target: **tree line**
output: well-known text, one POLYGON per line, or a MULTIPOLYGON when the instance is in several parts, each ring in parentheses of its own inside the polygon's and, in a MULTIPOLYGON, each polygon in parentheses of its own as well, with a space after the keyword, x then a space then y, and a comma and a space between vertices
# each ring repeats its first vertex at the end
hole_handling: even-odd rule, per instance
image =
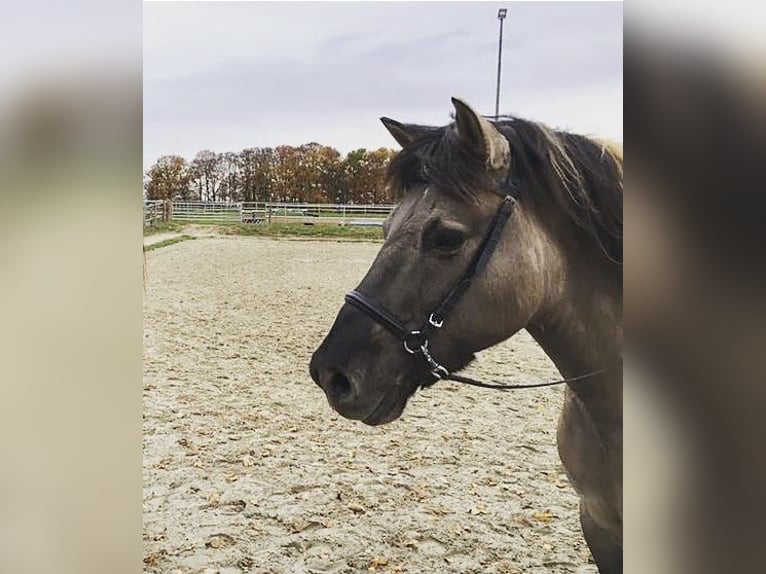
POLYGON ((188 201, 276 202, 381 204, 393 203, 393 198, 389 197, 385 185, 385 173, 389 162, 396 152, 385 148, 374 150, 358 149, 350 152, 344 157, 334 148, 315 143, 298 146, 284 146, 244 149, 238 153, 230 152, 218 153, 207 150, 200 151, 191 162, 177 155, 162 156, 145 172, 144 193, 145 199, 166 199, 188 201))

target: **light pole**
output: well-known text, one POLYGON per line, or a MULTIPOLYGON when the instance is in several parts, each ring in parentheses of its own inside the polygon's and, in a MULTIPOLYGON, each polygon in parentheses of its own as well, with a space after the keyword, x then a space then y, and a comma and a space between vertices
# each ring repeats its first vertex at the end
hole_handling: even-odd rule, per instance
POLYGON ((499 12, 497 16, 500 24, 499 29, 498 57, 497 72, 496 100, 495 105, 495 120, 497 121, 499 117, 500 85, 501 77, 502 42, 503 36, 503 20, 505 19, 508 9, 502 8, 497 11, 499 12))

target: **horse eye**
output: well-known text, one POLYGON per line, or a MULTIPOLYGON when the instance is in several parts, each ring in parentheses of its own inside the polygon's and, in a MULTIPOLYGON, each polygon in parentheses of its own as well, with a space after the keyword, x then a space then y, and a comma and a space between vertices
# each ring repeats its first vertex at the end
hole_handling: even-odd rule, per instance
POLYGON ((432 245, 437 249, 444 251, 453 251, 462 246, 465 241, 465 237, 461 231, 454 229, 441 229, 436 230, 432 238, 432 245))

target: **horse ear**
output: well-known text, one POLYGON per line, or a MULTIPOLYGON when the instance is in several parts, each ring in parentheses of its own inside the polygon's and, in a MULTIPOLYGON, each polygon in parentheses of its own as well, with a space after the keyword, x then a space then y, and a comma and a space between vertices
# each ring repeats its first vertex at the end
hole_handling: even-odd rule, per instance
POLYGON ((506 138, 487 120, 478 114, 463 100, 453 97, 452 102, 456 111, 455 126, 459 139, 467 146, 471 147, 485 159, 488 168, 492 170, 500 170, 510 167, 510 147, 506 138))
POLYGON ((403 148, 405 147, 417 139, 422 134, 413 126, 408 126, 392 119, 385 117, 381 117, 380 120, 394 138, 403 148))

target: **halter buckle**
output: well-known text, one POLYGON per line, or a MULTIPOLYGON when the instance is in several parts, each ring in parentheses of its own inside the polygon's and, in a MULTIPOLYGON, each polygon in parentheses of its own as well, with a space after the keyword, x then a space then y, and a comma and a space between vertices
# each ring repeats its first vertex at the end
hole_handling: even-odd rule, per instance
POLYGON ((440 328, 443 326, 444 320, 443 318, 437 321, 434 315, 434 313, 431 313, 430 317, 429 315, 428 323, 434 327, 435 328, 440 328))

